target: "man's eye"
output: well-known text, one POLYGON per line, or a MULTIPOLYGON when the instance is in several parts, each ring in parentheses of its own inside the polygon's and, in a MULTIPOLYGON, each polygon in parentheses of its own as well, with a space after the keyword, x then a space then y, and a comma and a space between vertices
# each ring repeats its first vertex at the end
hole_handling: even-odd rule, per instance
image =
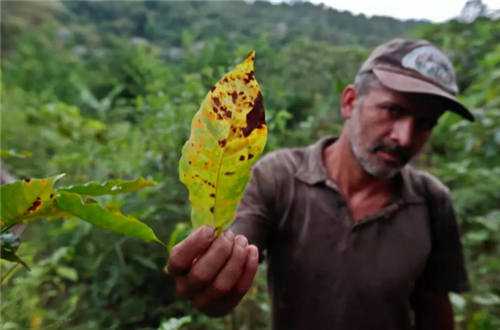
POLYGON ((397 107, 389 106, 390 107, 386 107, 385 110, 392 116, 396 116, 400 114, 401 113, 401 109, 397 107))

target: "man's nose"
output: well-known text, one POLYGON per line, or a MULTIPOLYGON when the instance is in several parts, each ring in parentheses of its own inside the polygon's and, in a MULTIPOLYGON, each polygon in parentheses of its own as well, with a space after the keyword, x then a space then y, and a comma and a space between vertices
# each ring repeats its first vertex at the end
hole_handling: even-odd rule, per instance
POLYGON ((403 147, 409 147, 413 141, 414 137, 415 122, 414 118, 409 116, 405 117, 399 119, 394 123, 390 138, 400 146, 403 147))

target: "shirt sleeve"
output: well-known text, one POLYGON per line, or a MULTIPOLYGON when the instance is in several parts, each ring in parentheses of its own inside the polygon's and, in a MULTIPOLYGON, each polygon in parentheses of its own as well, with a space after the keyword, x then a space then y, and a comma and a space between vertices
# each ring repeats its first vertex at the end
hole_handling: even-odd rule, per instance
POLYGON ((456 215, 452 205, 450 194, 446 188, 440 188, 437 192, 434 188, 430 190, 428 197, 428 204, 430 217, 431 240, 432 244, 431 251, 425 268, 417 283, 417 287, 439 293, 444 293, 452 291, 458 293, 469 290, 469 284, 464 261, 462 243, 461 245, 459 229, 456 219, 456 215))
POLYGON ((268 154, 256 163, 252 169, 252 174, 242 199, 238 207, 234 221, 230 228, 235 234, 241 234, 247 237, 250 243, 255 245, 259 248, 260 256, 267 247, 272 228, 272 222, 274 209, 275 189, 275 183, 276 179, 273 173, 273 156, 268 154))

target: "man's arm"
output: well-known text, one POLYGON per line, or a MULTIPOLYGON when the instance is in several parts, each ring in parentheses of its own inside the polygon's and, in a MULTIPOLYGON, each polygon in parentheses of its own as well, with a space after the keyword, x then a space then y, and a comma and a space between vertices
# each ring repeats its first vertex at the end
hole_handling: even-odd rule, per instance
POLYGON ((434 177, 428 174, 422 173, 425 184, 424 194, 426 198, 430 217, 431 251, 424 270, 417 280, 411 299, 412 306, 415 312, 415 319, 416 329, 453 329, 454 324, 452 307, 448 295, 449 291, 458 293, 468 290, 469 286, 464 260, 458 225, 449 190, 434 177))
POLYGON ((412 303, 415 314, 415 330, 453 330, 454 326, 453 313, 452 307, 447 293, 436 293, 428 291, 424 291, 413 297, 412 303))

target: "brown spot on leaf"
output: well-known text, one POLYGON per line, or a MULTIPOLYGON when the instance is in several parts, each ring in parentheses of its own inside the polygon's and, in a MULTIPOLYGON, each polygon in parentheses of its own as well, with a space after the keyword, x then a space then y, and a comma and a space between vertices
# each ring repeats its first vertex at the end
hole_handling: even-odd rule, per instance
POLYGON ((256 128, 261 128, 265 123, 265 116, 261 93, 259 92, 256 98, 251 111, 247 114, 246 118, 246 122, 247 126, 242 129, 242 134, 246 137, 251 134, 252 131, 256 128))
POLYGON ((214 86, 211 87, 211 92, 215 92, 214 91, 216 87, 214 86))
POLYGON ((210 207, 210 212, 213 213, 214 213, 214 207, 212 207, 214 206, 210 207))
POLYGON ((221 112, 217 112, 218 115, 218 119, 221 120, 224 118, 231 118, 232 116, 231 110, 230 112, 227 108, 227 107, 223 106, 220 106, 218 110, 221 112), (220 119, 219 117, 220 115, 220 119))
POLYGON ((219 107, 220 105, 220 101, 218 97, 212 97, 212 99, 215 104, 215 105, 219 107))
POLYGON ((218 141, 219 146, 222 148, 224 148, 227 142, 227 141, 226 139, 222 139, 218 141))
POLYGON ((240 161, 244 161, 245 160, 245 156, 243 155, 242 154, 239 158, 240 161))
POLYGON ((225 172, 224 175, 228 176, 233 175, 236 173, 232 171, 227 171, 229 172, 225 172))
POLYGON ((244 83, 247 84, 253 79, 254 79, 255 75, 254 71, 251 71, 246 74, 246 77, 243 78, 244 83))
POLYGON ((27 183, 29 183, 31 180, 31 178, 27 177, 23 179, 25 180, 24 181, 27 183))
POLYGON ((207 180, 206 180, 202 178, 197 174, 196 173, 194 177, 199 178, 202 182, 210 187, 215 188, 215 185, 207 180))
POLYGON ((34 212, 41 207, 42 203, 40 196, 39 198, 38 196, 29 209, 28 207, 28 211, 29 213, 34 212))
POLYGON ((50 199, 51 199, 55 196, 54 195, 52 192, 50 195, 50 199))
POLYGON ((212 192, 209 196, 212 198, 215 198, 215 194, 213 193, 212 192))
POLYGON ((253 154, 248 154, 248 159, 251 159, 255 156, 253 154))
POLYGON ((234 103, 236 103, 238 97, 238 93, 235 91, 234 90, 231 94, 233 104, 234 103))

